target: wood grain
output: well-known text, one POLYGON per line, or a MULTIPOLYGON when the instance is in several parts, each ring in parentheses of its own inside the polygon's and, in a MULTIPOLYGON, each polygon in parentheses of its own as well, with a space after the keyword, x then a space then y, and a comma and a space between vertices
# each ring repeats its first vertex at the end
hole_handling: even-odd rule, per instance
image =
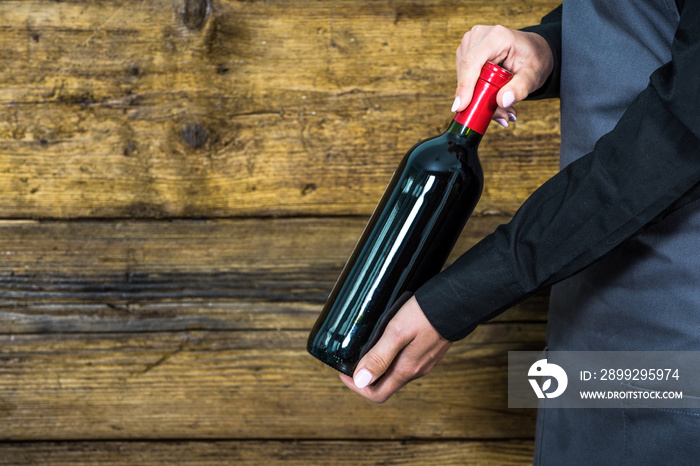
POLYGON ((1 440, 176 439, 272 438, 283 439, 390 439, 413 438, 436 439, 452 438, 503 439, 532 437, 533 411, 507 409, 507 350, 541 350, 544 324, 495 324, 481 327, 468 338, 454 345, 441 365, 432 374, 409 385, 384 405, 375 405, 349 391, 337 378, 336 372, 305 353, 307 331, 225 331, 124 334, 56 334, 0 336, 0 418, 3 424, 1 440))
MULTIPOLYGON (((331 370, 305 353, 306 335, 401 156, 418 140, 436 135, 446 127, 455 84, 454 52, 463 34, 475 24, 531 25, 556 5, 554 1, 414 0, 265 0, 7 0, 0 3, 0 373, 0 464, 529 464, 533 453, 534 411, 506 409, 506 359, 508 350, 539 350, 545 343, 546 293, 523 302, 453 346, 444 362, 430 375, 411 384, 384 405, 374 405, 349 392, 331 370)), ((559 137, 558 101, 518 103, 518 121, 506 130, 492 124, 480 147, 486 181, 483 197, 448 263, 510 217, 529 194, 556 171, 559 137)))
MULTIPOLYGON (((475 23, 503 23, 516 28, 539 20, 554 2, 499 3, 481 0, 413 2, 342 1, 292 2, 285 0, 258 2, 219 0, 211 2, 113 0, 100 2, 11 0, 0 3, 0 42, 4 62, 0 79, 0 218, 148 218, 370 214, 403 153, 418 140, 433 136, 446 127, 455 83, 454 52, 464 32, 475 23)), ((482 144, 482 158, 487 188, 477 211, 512 214, 529 194, 556 171, 559 123, 556 102, 528 102, 520 105, 519 121, 508 130, 492 126, 482 144)))
POLYGON ((332 465, 365 466, 381 464, 404 465, 442 465, 446 466, 507 465, 523 465, 531 462, 533 450, 530 442, 520 440, 502 441, 409 441, 345 441, 329 442, 307 441, 262 441, 134 442, 31 442, 0 444, 0 465, 38 464, 65 465, 77 466, 98 464, 121 465, 152 464, 157 465, 218 465, 225 464, 248 465, 287 465, 291 466, 332 465))
MULTIPOLYGON (((0 333, 171 331, 194 329, 310 329, 364 226, 367 218, 273 219, 249 219, 218 221, 60 222, 0 221, 0 333)), ((502 217, 490 216, 471 219, 451 256, 450 262, 506 219, 502 217)), ((546 314, 546 295, 539 295, 511 309, 496 320, 544 322, 546 314)))

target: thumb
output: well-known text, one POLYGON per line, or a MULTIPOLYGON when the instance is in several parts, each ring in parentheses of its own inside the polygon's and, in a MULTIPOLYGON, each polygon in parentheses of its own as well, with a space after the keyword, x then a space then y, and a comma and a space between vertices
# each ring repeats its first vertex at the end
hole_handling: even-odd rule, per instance
POLYGON ((376 344, 360 361, 354 374, 353 379, 354 383, 357 388, 362 389, 379 379, 389 368, 399 352, 413 339, 405 333, 393 329, 390 324, 376 344))
POLYGON ((497 99, 498 105, 502 108, 507 108, 512 106, 513 104, 523 100, 528 96, 531 91, 531 80, 527 74, 521 72, 514 75, 510 82, 503 86, 497 95, 497 99))

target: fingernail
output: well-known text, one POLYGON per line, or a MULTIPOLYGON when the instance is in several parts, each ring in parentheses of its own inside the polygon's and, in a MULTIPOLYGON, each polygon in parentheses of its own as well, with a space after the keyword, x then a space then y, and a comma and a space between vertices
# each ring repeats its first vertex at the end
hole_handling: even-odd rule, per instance
POLYGON ((369 371, 365 369, 361 369, 354 377, 354 383, 358 389, 362 389, 369 385, 372 379, 372 375, 369 371))
POLYGON ((451 109, 452 112, 455 112, 459 107, 461 103, 461 100, 459 96, 458 95, 455 99, 451 109))
POLYGON ((495 121, 499 124, 505 128, 509 127, 508 126, 508 122, 504 119, 500 118, 498 118, 493 121, 495 121))
POLYGON ((510 91, 506 91, 503 95, 502 101, 503 105, 503 109, 504 108, 510 107, 513 103, 515 98, 513 93, 510 91))
POLYGON ((513 122, 517 121, 516 115, 512 113, 508 113, 509 119, 509 121, 513 122))

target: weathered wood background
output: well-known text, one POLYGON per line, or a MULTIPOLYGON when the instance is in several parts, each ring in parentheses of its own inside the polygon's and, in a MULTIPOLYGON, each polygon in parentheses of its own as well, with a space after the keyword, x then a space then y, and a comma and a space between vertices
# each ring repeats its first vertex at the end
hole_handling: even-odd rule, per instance
MULTIPOLYGON (((533 0, 239 0, 3 0, 0 11, 0 464, 379 464, 528 464, 533 451, 534 411, 506 409, 506 351, 540 348, 544 340, 546 296, 535 297, 489 323, 455 346, 433 374, 409 386, 384 405, 374 405, 346 390, 334 372, 305 354, 305 338, 325 298, 402 154, 417 140, 436 134, 446 126, 455 85, 454 52, 464 32, 477 23, 520 27, 537 22, 557 2, 533 0)), ((481 145, 486 191, 451 260, 511 216, 525 198, 556 170, 559 126, 557 102, 520 103, 518 121, 506 130, 493 124, 481 145)))

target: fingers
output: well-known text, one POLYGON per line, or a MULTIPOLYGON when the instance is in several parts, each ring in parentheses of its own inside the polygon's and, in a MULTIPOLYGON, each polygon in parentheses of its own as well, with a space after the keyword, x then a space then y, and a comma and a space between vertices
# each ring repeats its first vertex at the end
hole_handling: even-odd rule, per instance
POLYGON ((500 125, 507 128, 510 123, 517 121, 517 110, 513 107, 509 107, 505 109, 498 106, 494 114, 493 120, 497 122, 500 125))
POLYGON ((396 392, 412 381, 428 374, 435 366, 441 362, 451 343, 435 348, 432 344, 426 345, 422 344, 410 345, 400 352, 393 364, 385 374, 373 385, 369 387, 371 399, 376 402, 382 403, 387 400, 396 392))
POLYGON ((452 342, 445 341, 437 346, 432 344, 426 345, 419 344, 415 345, 411 344, 398 353, 396 358, 385 373, 374 383, 363 388, 357 387, 352 378, 340 373, 340 378, 347 387, 354 392, 376 403, 384 403, 395 393, 413 380, 426 375, 438 364, 442 361, 452 342))
POLYGON ((514 75, 510 82, 509 82, 501 88, 497 95, 497 102, 501 108, 506 108, 511 107, 516 103, 525 99, 533 89, 532 74, 525 69, 515 74, 514 75))
MULTIPOLYGON (((516 103, 522 101, 532 92, 540 87, 553 70, 553 54, 546 41, 539 34, 513 30, 500 26, 476 26, 466 34, 457 50, 457 72, 458 82, 452 111, 463 111, 471 101, 474 88, 483 65, 488 61, 500 64, 513 73, 513 79, 498 92, 497 101, 501 109, 509 109, 516 103)), ((509 121, 502 113, 496 118, 509 121)))
POLYGON ((381 338, 359 363, 353 378, 341 374, 340 378, 346 386, 356 393, 377 403, 383 403, 397 391, 409 382, 430 372, 443 358, 451 343, 439 335, 431 325, 423 313, 415 298, 411 298, 399 311, 390 322, 381 338))
POLYGON ((359 363, 353 378, 354 385, 359 389, 363 389, 381 377, 387 371, 399 352, 411 342, 415 335, 401 321, 401 317, 392 319, 381 337, 374 347, 365 355, 359 363))
POLYGON ((471 100, 476 83, 483 65, 488 61, 495 63, 501 63, 508 55, 507 40, 503 37, 510 34, 510 30, 501 26, 484 26, 476 25, 470 31, 466 33, 456 53, 458 84, 452 111, 461 111, 466 109, 471 100))
POLYGON ((391 366, 389 370, 374 384, 361 388, 356 385, 354 379, 340 373, 340 378, 347 387, 354 392, 376 403, 383 403, 389 399, 395 392, 402 388, 416 376, 408 373, 405 374, 398 371, 397 367, 406 366, 403 363, 399 364, 399 359, 405 359, 400 356, 396 359, 397 364, 391 366))

